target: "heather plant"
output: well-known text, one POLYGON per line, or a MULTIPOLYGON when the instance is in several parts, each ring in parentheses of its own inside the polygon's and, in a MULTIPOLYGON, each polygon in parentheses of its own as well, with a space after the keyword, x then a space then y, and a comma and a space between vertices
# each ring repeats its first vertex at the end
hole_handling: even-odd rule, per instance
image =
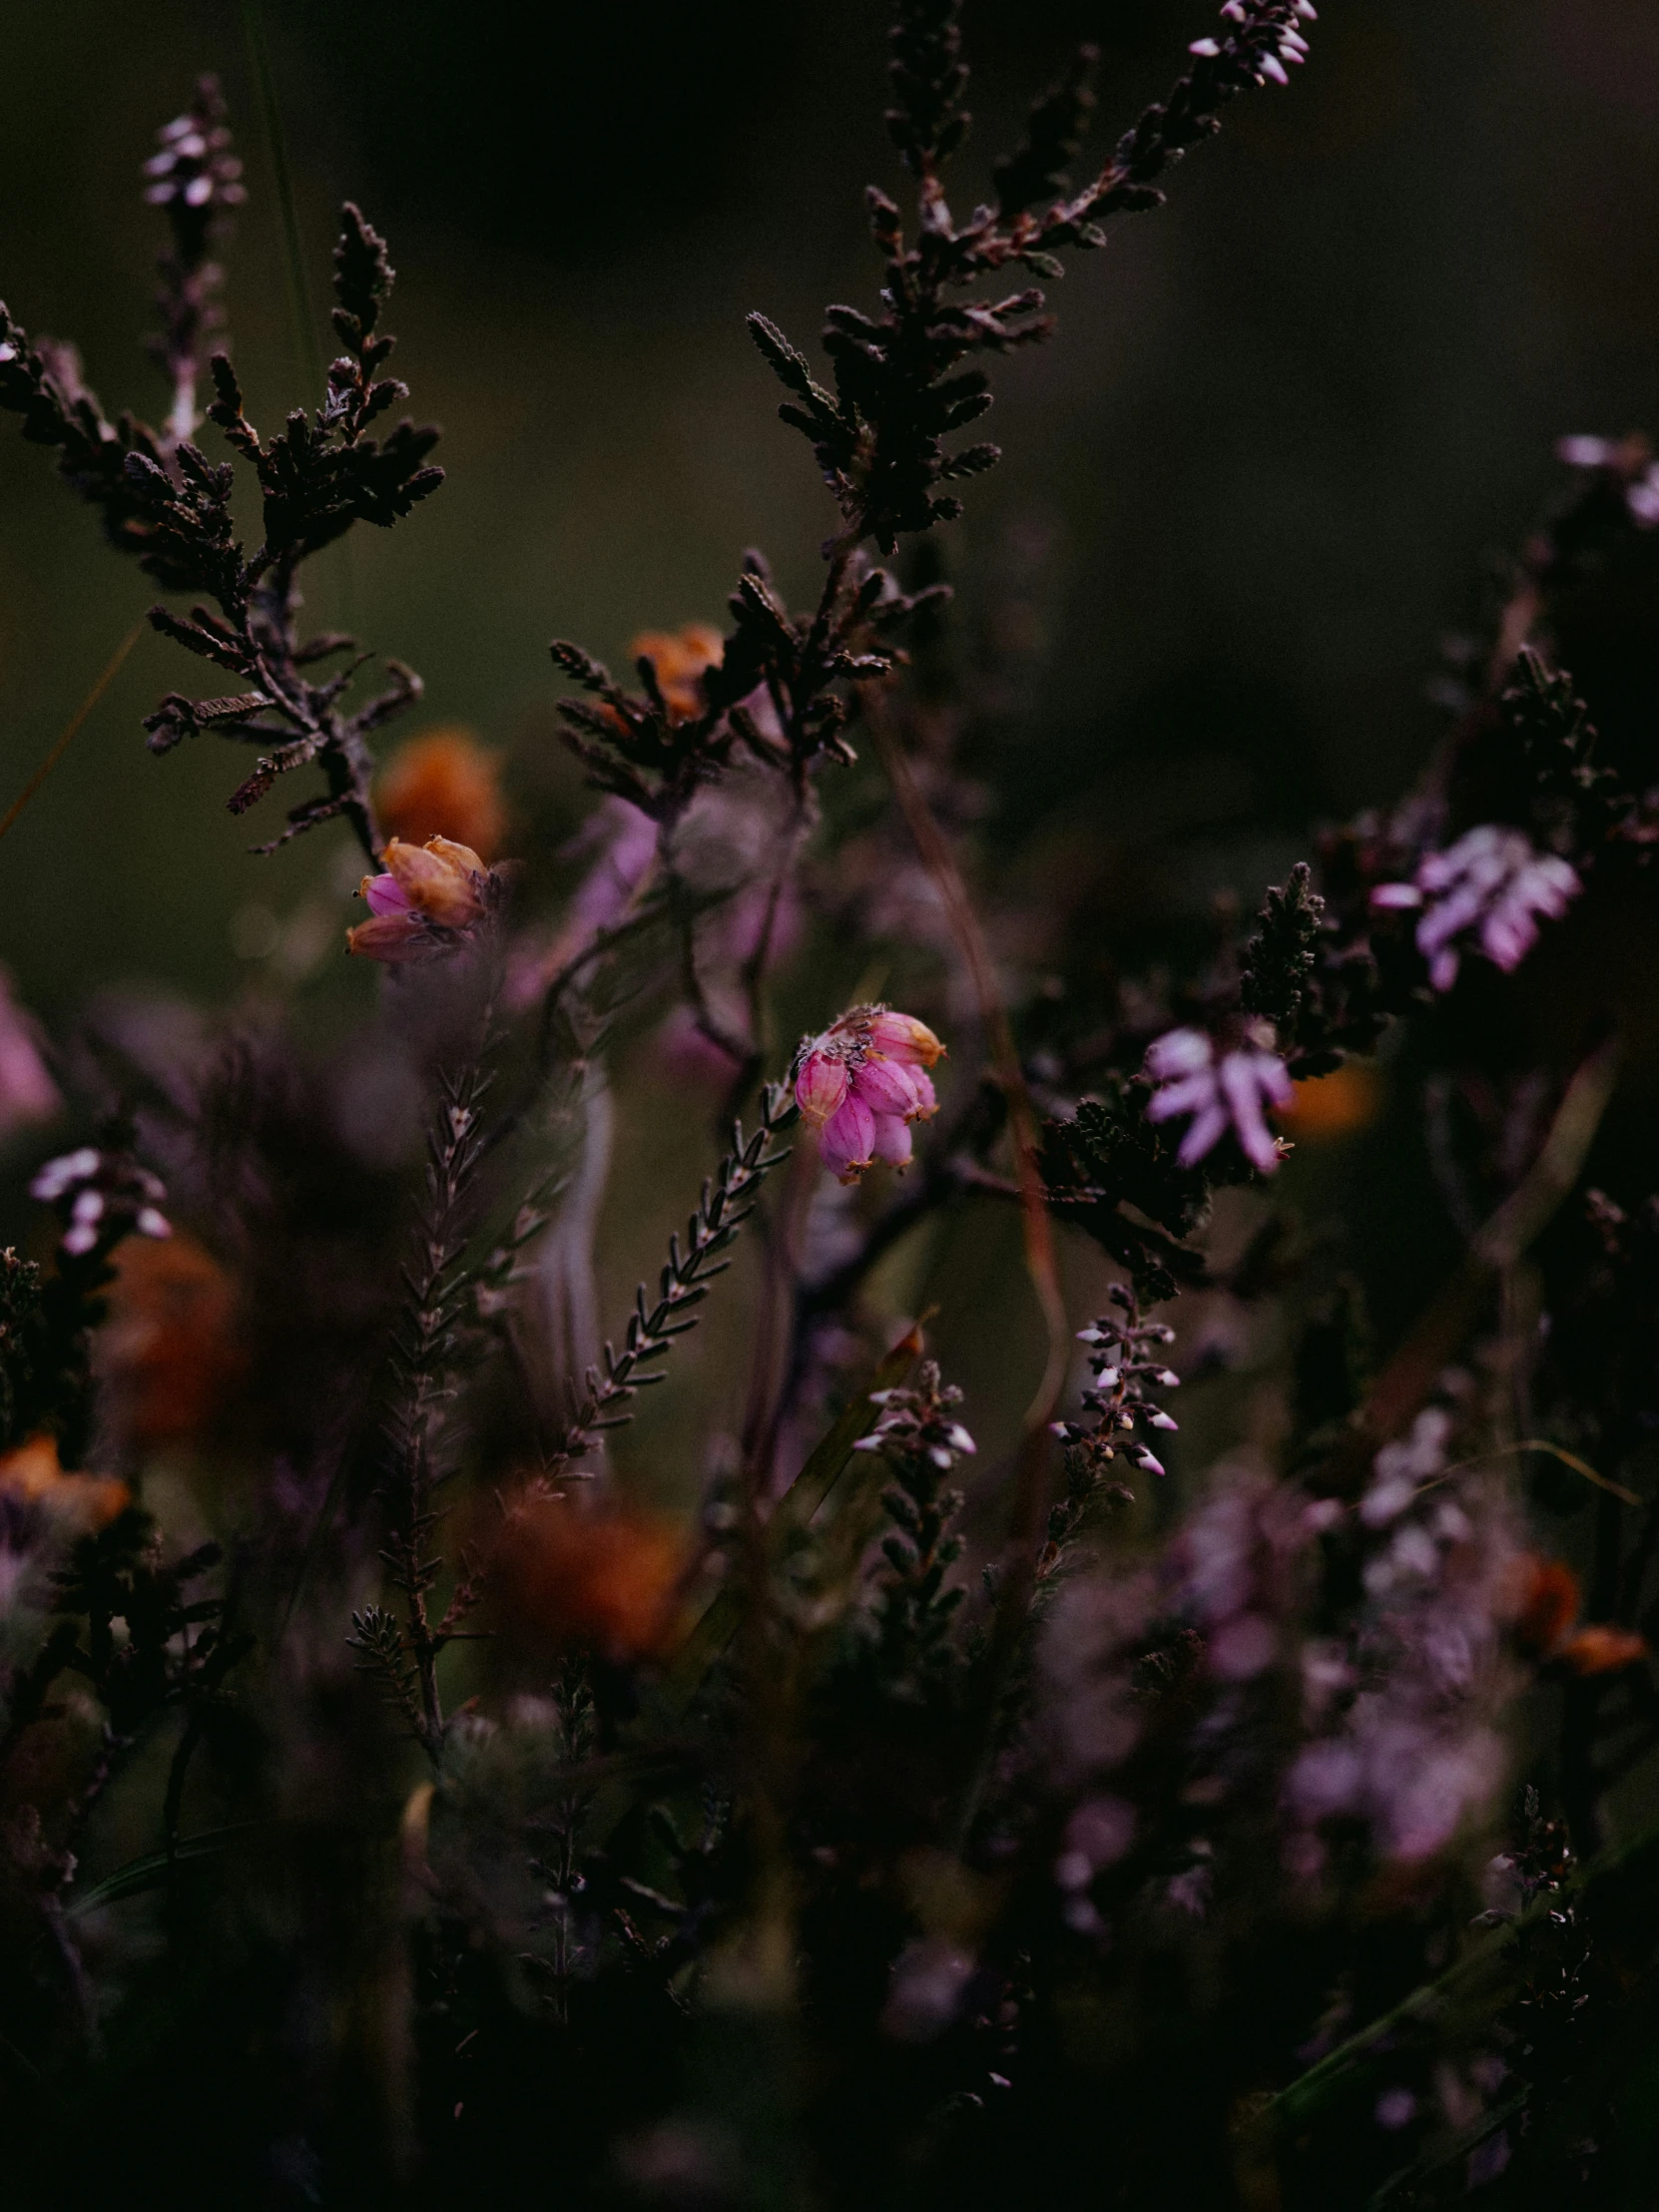
POLYGON ((1043 289, 1163 190, 1237 96, 1277 97, 1318 36, 1311 0, 1229 0, 1172 88, 1085 174, 1095 56, 1083 50, 962 215, 967 73, 955 0, 906 0, 891 35, 889 128, 908 202, 869 190, 877 300, 829 308, 818 360, 760 312, 749 326, 830 496, 817 599, 792 608, 761 552, 741 555, 726 624, 640 632, 624 681, 577 643, 552 644, 558 724, 595 800, 574 840, 553 839, 464 733, 429 731, 377 764, 378 731, 422 696, 413 671, 301 623, 306 563, 364 523, 400 527, 443 480, 388 363, 389 246, 348 202, 333 259, 335 359, 275 435, 256 430, 220 331, 216 262, 245 193, 219 88, 205 78, 145 171, 168 231, 159 307, 166 427, 105 413, 69 348, 0 313, 0 401, 157 589, 151 625, 239 688, 165 698, 143 725, 157 756, 207 735, 256 748, 235 817, 300 770, 320 777, 251 868, 303 832, 352 841, 368 865, 336 939, 373 987, 348 1038, 276 1000, 181 1021, 114 997, 50 1040, 0 996, 0 1132, 27 1159, 32 1210, 0 1258, 0 2078, 14 2201, 653 2205, 1390 2205, 1648 2203, 1659 2021, 1654 1682, 1659 1176, 1646 1091, 1655 1009, 1618 957, 1650 929, 1659 801, 1649 622, 1659 571, 1659 474, 1643 441, 1567 436, 1563 487, 1441 683, 1445 735, 1399 804, 1313 834, 1308 858, 1148 966, 1079 939, 1097 923, 976 842, 975 690, 939 548, 998 449, 959 437, 990 408, 995 359, 1052 333, 1043 289), (1384 1088, 1421 1135, 1452 1261, 1415 1260, 1416 1319, 1380 1351, 1363 1278, 1294 1212, 1299 1147, 1375 1121, 1384 1088), (643 1060, 709 1123, 709 1173, 610 1337, 616 1093, 643 1060))

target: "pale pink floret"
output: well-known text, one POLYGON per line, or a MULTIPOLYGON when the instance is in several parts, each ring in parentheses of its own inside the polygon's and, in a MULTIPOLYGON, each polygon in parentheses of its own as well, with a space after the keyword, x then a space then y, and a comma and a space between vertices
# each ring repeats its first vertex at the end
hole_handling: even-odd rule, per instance
POLYGON ((820 1140, 821 1153, 827 1166, 844 1183, 855 1183, 863 1171, 874 1163, 875 1117, 868 1106, 854 1093, 849 1093, 824 1125, 820 1140))
POLYGON ((909 1124, 901 1115, 877 1113, 873 1115, 873 1136, 872 1151, 874 1160, 897 1169, 907 1166, 912 1159, 912 1142, 909 1124))
POLYGON ((1287 1107, 1294 1097, 1294 1085, 1282 1058, 1264 1049, 1247 1045, 1218 1055, 1211 1037, 1201 1030, 1185 1028, 1166 1033, 1147 1052, 1146 1068, 1157 1087, 1147 1107, 1148 1118, 1157 1123, 1180 1116, 1191 1117, 1177 1156, 1181 1165, 1190 1167, 1206 1156, 1231 1128, 1251 1163, 1263 1174, 1273 1174, 1279 1163, 1279 1147, 1264 1118, 1267 1107, 1287 1107))
POLYGON ((798 1103, 805 1118, 815 1126, 822 1127, 842 1104, 848 1093, 848 1073, 845 1061, 826 1051, 812 1051, 804 1060, 797 1078, 796 1091, 798 1103))
POLYGON ((868 1034, 871 1047, 888 1058, 931 1068, 943 1054, 944 1048, 933 1031, 915 1018, 883 1007, 868 1009, 868 1034))
POLYGON ((907 1119, 929 1110, 931 1087, 928 1083, 929 1100, 924 1101, 918 1082, 927 1080, 921 1071, 878 1053, 873 1053, 853 1072, 852 1083, 858 1094, 877 1115, 907 1119))
POLYGON ((1429 980, 1435 991, 1449 991, 1457 978, 1462 950, 1472 949, 1470 938, 1499 969, 1513 971, 1538 939, 1538 915, 1557 919, 1583 887, 1575 870, 1559 856, 1538 851, 1522 831, 1493 825, 1481 825, 1443 851, 1426 854, 1411 881, 1381 884, 1372 891, 1372 907, 1381 910, 1422 909, 1414 938, 1429 966, 1429 980))

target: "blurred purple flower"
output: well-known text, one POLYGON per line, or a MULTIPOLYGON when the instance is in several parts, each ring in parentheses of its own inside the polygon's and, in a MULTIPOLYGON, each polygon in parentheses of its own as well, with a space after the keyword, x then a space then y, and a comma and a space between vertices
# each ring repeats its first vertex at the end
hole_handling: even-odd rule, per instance
POLYGON ((1448 1844, 1465 1821, 1488 1805, 1504 1779, 1505 1751, 1499 1724, 1518 1679, 1505 1651, 1504 1623, 1518 1539, 1501 1485, 1467 1475, 1445 1478, 1452 1419, 1442 1407, 1421 1412, 1408 1435, 1381 1451, 1356 1520, 1370 1541, 1362 1576, 1367 1601, 1350 1643, 1320 1642, 1304 1646, 1305 1723, 1312 1735, 1287 1775, 1286 1806, 1310 1834, 1329 1818, 1360 1819, 1384 1857, 1406 1862, 1424 1859, 1448 1844))
POLYGON ((1477 827, 1444 851, 1428 853, 1419 863, 1414 880, 1376 885, 1371 900, 1374 910, 1424 909, 1415 931, 1416 944, 1428 962, 1430 981, 1435 991, 1448 991, 1456 980, 1462 951, 1474 948, 1471 939, 1501 970, 1514 970, 1537 939, 1537 916, 1559 917, 1583 886, 1573 867, 1559 856, 1538 851, 1522 831, 1490 824, 1477 827))
POLYGON ((102 1243, 113 1245, 132 1230, 151 1239, 171 1237, 171 1225, 159 1208, 167 1193, 159 1179, 125 1153, 86 1146, 47 1162, 30 1183, 30 1196, 57 1209, 62 1225, 61 1250, 70 1257, 83 1258, 102 1243))
POLYGON ((17 1004, 4 971, 0 971, 0 1140, 27 1125, 48 1119, 59 1109, 60 1095, 42 1057, 39 1031, 31 1016, 17 1004))
POLYGON ((1157 1086, 1146 1110, 1155 1123, 1183 1115, 1192 1117, 1178 1154, 1181 1165, 1192 1166, 1209 1153, 1231 1127, 1248 1158, 1262 1174, 1273 1174, 1279 1162, 1279 1147, 1265 1120, 1265 1108, 1289 1106, 1295 1089, 1283 1059, 1255 1043, 1219 1053, 1207 1032, 1185 1027, 1161 1036, 1148 1050, 1145 1068, 1157 1086))

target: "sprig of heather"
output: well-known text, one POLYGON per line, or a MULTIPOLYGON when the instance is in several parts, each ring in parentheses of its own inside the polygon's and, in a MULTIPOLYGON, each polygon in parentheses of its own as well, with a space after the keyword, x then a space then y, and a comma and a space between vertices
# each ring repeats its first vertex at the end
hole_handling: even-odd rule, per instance
POLYGON ((668 669, 665 639, 636 657, 637 692, 617 683, 606 666, 575 644, 556 639, 549 648, 556 668, 589 696, 559 701, 565 741, 583 762, 595 787, 627 799, 669 832, 702 787, 720 778, 739 751, 788 776, 803 800, 813 772, 826 762, 850 763, 855 756, 845 734, 859 715, 858 685, 889 676, 903 657, 894 635, 922 609, 949 595, 941 584, 906 594, 888 573, 848 547, 833 562, 818 605, 810 614, 790 611, 761 553, 746 552, 738 585, 728 602, 733 626, 724 636, 711 630, 694 665, 668 669))
POLYGON ((85 1145, 45 1163, 30 1183, 31 1196, 55 1210, 61 1227, 54 1272, 43 1280, 38 1269, 6 1253, 0 1357, 7 1371, 3 1396, 9 1408, 9 1442, 20 1442, 42 1427, 53 1430, 63 1466, 79 1466, 91 1440, 95 1399, 91 1361, 91 1335, 106 1316, 105 1292, 115 1278, 114 1254, 130 1236, 167 1239, 172 1225, 160 1209, 167 1195, 161 1181, 135 1158, 128 1127, 108 1129, 102 1143, 85 1145))
POLYGON ((445 1417, 455 1394, 455 1366, 473 1311, 474 1278, 463 1262, 472 1231, 479 1174, 489 1147, 482 1107, 494 1079, 488 1066, 492 1021, 487 1014, 480 1053, 442 1077, 428 1129, 425 1189, 411 1263, 402 1270, 407 1306, 391 1355, 395 1388, 386 1423, 388 1463, 379 1488, 388 1506, 388 1532, 381 1556, 402 1599, 402 1617, 375 1605, 353 1615, 350 1644, 391 1693, 429 1757, 436 1762, 445 1732, 436 1661, 476 1598, 476 1583, 464 1567, 445 1613, 434 1621, 428 1600, 445 1567, 433 1550, 437 1490, 453 1466, 445 1464, 445 1417))
POLYGON ((893 1685, 911 1682, 937 1664, 966 1588, 946 1580, 950 1568, 960 1559, 965 1545, 952 1526, 963 1504, 962 1493, 946 1484, 959 1459, 976 1451, 974 1439, 955 1414, 964 1394, 958 1386, 944 1384, 936 1361, 922 1362, 914 1385, 871 1393, 879 1412, 874 1428, 853 1446, 858 1451, 882 1455, 895 1476, 881 1500, 892 1527, 880 1544, 883 1567, 875 1603, 883 1678, 893 1685))
POLYGON ((1089 61, 1081 57, 1067 81, 1037 101, 1024 147, 997 165, 999 206, 979 206, 959 225, 944 200, 941 172, 968 132, 955 0, 910 0, 892 33, 890 133, 918 187, 914 235, 907 240, 898 206, 876 187, 865 195, 871 231, 885 268, 881 315, 832 305, 822 340, 833 369, 833 390, 818 382, 805 355, 763 314, 749 318, 756 343, 792 394, 779 413, 806 436, 843 518, 842 548, 867 536, 889 554, 900 536, 957 518, 962 502, 943 486, 994 466, 1000 451, 985 442, 948 452, 943 441, 983 413, 991 403, 988 379, 971 360, 1042 340, 1054 327, 1038 288, 956 302, 947 296, 1016 264, 1048 279, 1062 275, 1059 250, 1101 248, 1110 216, 1156 207, 1165 197, 1154 180, 1219 127, 1220 111, 1238 92, 1285 75, 1308 51, 1299 25, 1316 13, 1308 0, 1227 0, 1223 36, 1194 42, 1194 67, 1124 135, 1107 166, 1077 196, 1064 197, 1064 170, 1087 122, 1089 61))
POLYGON ((741 1121, 734 1121, 731 1145, 688 1220, 684 1243, 678 1233, 671 1234, 656 1301, 649 1302, 645 1283, 639 1283, 620 1354, 611 1339, 604 1344, 602 1366, 590 1367, 559 1435, 547 1447, 538 1481, 547 1489, 578 1476, 576 1462, 599 1445, 605 1432, 631 1421, 630 1402, 640 1390, 667 1379, 649 1365, 669 1354, 676 1339, 695 1329, 701 1317, 694 1311, 708 1295, 711 1282, 732 1265, 725 1255, 758 1202, 760 1184, 794 1149, 775 1142, 796 1121, 799 1111, 788 1085, 767 1085, 759 1101, 760 1127, 746 1137, 741 1121))
POLYGON ((1166 1468, 1140 1431, 1174 1432, 1179 1425, 1161 1402, 1162 1393, 1179 1386, 1180 1377, 1168 1367, 1165 1352, 1176 1332, 1165 1323, 1144 1320, 1135 1290, 1115 1283, 1108 1292, 1116 1312, 1098 1317, 1077 1336, 1089 1348, 1088 1363, 1095 1382, 1082 1393, 1082 1403, 1094 1416, 1093 1420, 1061 1419, 1052 1424, 1065 1449, 1066 1491, 1050 1511, 1047 1539, 1038 1573, 1051 1576, 1076 1538, 1092 1503, 1103 1495, 1123 1504, 1134 1495, 1116 1476, 1117 1463, 1161 1476, 1166 1468))
POLYGON ((384 242, 351 203, 344 205, 334 260, 333 327, 342 349, 330 366, 320 406, 292 411, 279 434, 263 439, 247 415, 237 375, 223 350, 208 362, 216 396, 205 412, 258 479, 264 538, 251 553, 236 534, 233 464, 213 465, 194 439, 201 349, 213 326, 211 294, 218 277, 206 251, 242 189, 221 107, 205 83, 193 112, 165 130, 146 196, 168 212, 174 247, 164 264, 162 358, 175 386, 169 429, 159 433, 125 412, 113 424, 82 378, 74 348, 29 337, 0 303, 0 407, 21 415, 26 439, 58 450, 60 473, 102 516, 107 537, 165 590, 195 596, 186 616, 158 603, 148 616, 155 629, 237 679, 240 689, 202 700, 171 692, 143 725, 158 755, 205 731, 264 751, 227 804, 245 814, 284 776, 310 766, 323 772, 323 793, 290 809, 286 827, 262 852, 329 820, 347 820, 370 858, 380 847, 371 799, 370 735, 421 696, 420 680, 397 660, 387 660, 387 687, 349 712, 344 698, 368 655, 355 655, 334 675, 313 682, 306 671, 355 647, 345 634, 300 635, 297 575, 304 561, 361 521, 387 528, 437 488, 444 472, 427 461, 439 432, 404 419, 383 436, 369 429, 408 389, 380 372, 396 341, 378 325, 394 276, 384 242))
POLYGON ((224 325, 217 298, 224 273, 210 256, 229 230, 229 213, 247 197, 218 79, 204 74, 189 109, 159 132, 160 150, 145 166, 147 202, 164 210, 171 232, 170 248, 161 260, 158 301, 161 329, 147 344, 171 382, 174 401, 163 437, 168 451, 195 435, 199 425, 198 392, 206 368, 205 345, 224 325))

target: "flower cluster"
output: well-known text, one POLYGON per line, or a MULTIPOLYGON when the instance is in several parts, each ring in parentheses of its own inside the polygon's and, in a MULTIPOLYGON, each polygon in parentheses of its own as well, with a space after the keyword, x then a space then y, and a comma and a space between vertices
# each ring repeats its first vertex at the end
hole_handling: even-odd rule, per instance
POLYGON ((1430 983, 1437 992, 1449 991, 1457 978, 1462 951, 1477 946, 1499 968, 1512 972, 1537 940, 1537 916, 1558 918, 1582 888, 1578 874, 1564 858, 1537 850, 1525 833, 1488 823, 1473 829, 1445 850, 1426 854, 1413 880, 1377 884, 1370 897, 1375 910, 1423 910, 1415 932, 1417 947, 1429 964, 1430 983))
POLYGON ((936 1098, 928 1072, 945 1050, 933 1032, 920 1021, 880 1005, 860 1005, 846 1011, 823 1033, 804 1042, 797 1055, 794 1080, 797 1101, 806 1120, 818 1131, 822 1158, 843 1184, 855 1183, 876 1160, 900 1169, 912 1159, 910 1124, 936 1112, 936 1098))
POLYGON ((948 1472, 959 1457, 976 1453, 973 1436, 951 1414, 964 1395, 958 1386, 941 1384, 936 1364, 929 1362, 922 1367, 920 1388, 895 1388, 871 1392, 869 1401, 881 1408, 874 1428, 853 1446, 860 1451, 926 1458, 939 1472, 948 1472))
POLYGON ((100 1243, 112 1245, 132 1231, 154 1239, 171 1236, 171 1224, 159 1209, 167 1194, 161 1181, 124 1151, 85 1146, 49 1161, 39 1170, 30 1185, 30 1196, 55 1207, 63 1224, 62 1250, 76 1259, 92 1252, 100 1243))
POLYGON ((1609 471, 1623 486, 1628 513, 1638 528, 1650 529, 1659 524, 1659 465, 1652 461, 1652 449, 1644 438, 1610 439, 1596 434, 1572 434, 1557 440, 1556 455, 1566 466, 1585 471, 1609 471))
POLYGON ((1275 1480, 1250 1453, 1225 1458, 1213 1471, 1209 1493, 1180 1532, 1171 1558, 1179 1579, 1180 1607, 1204 1635, 1206 1664, 1213 1674, 1225 1682, 1252 1681, 1282 1658, 1299 1598, 1299 1563, 1313 1539, 1340 1517, 1341 1509, 1333 1500, 1312 1498, 1297 1484, 1275 1480))
POLYGON ((1119 1455, 1131 1465, 1161 1476, 1166 1471, 1161 1461, 1135 1432, 1137 1425, 1170 1433, 1179 1423, 1158 1402, 1154 1392, 1179 1387, 1180 1378, 1167 1365, 1161 1350, 1173 1342, 1175 1333, 1167 1324, 1141 1321, 1136 1296, 1122 1285, 1112 1285, 1109 1294, 1119 1313, 1097 1317, 1092 1325, 1078 1333, 1078 1340, 1089 1347, 1088 1362, 1095 1381, 1083 1393, 1082 1403, 1098 1416, 1091 1427, 1067 1418, 1052 1423, 1053 1431, 1093 1475, 1119 1455))
POLYGON ((241 161, 231 152, 232 134, 222 121, 223 111, 215 82, 205 79, 195 108, 166 125, 159 134, 161 150, 144 164, 146 202, 164 208, 203 211, 240 205, 245 198, 241 161))
POLYGON ((1506 1766, 1499 1719, 1516 1683, 1505 1630, 1512 1604, 1517 1550, 1511 1512, 1497 1482, 1446 1468, 1453 1415, 1433 1405, 1420 1413, 1407 1434, 1380 1451, 1358 1512, 1365 1605, 1350 1637, 1311 1638, 1303 1647, 1305 1721, 1311 1737, 1286 1777, 1287 1807, 1304 1831, 1291 1847, 1292 1865, 1311 1875, 1324 1863, 1319 1829, 1333 1821, 1360 1821, 1384 1857, 1408 1863, 1426 1859, 1449 1843, 1464 1822, 1489 1803, 1506 1766))
POLYGON ((392 837, 382 852, 383 872, 361 878, 360 890, 374 918, 347 931, 350 952, 394 964, 429 959, 461 944, 499 904, 506 880, 502 870, 489 868, 475 850, 438 835, 418 846, 392 837))
MULTIPOLYGON (((1291 24, 1280 28, 1276 50, 1259 50, 1253 59, 1261 74, 1283 87, 1289 83, 1286 65, 1299 66, 1305 62, 1310 51, 1307 40, 1291 24)), ((1250 13, 1243 0, 1227 0, 1221 11, 1223 19, 1243 27, 1250 23, 1250 13)), ((1189 52, 1202 59, 1218 58, 1223 50, 1216 39, 1207 37, 1190 42, 1189 52)), ((1296 14, 1304 21, 1317 21, 1317 10, 1312 0, 1297 0, 1296 14)))
POLYGON ((1148 1118, 1157 1123, 1178 1116, 1191 1117, 1178 1154, 1182 1166, 1192 1166, 1209 1154, 1230 1128, 1249 1161, 1263 1174, 1273 1174, 1281 1158, 1279 1144, 1266 1124, 1265 1111, 1289 1107, 1295 1088, 1283 1058, 1268 1048, 1273 1036, 1268 1024, 1255 1024, 1246 1042, 1221 1050, 1205 1031, 1184 1026, 1159 1037, 1146 1054, 1146 1071, 1157 1087, 1147 1106, 1148 1118))

